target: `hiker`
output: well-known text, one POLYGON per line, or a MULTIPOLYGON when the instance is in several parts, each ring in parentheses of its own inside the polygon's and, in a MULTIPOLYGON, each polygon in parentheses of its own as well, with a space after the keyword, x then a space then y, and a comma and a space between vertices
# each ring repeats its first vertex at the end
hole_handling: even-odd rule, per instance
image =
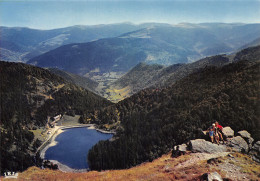
POLYGON ((219 144, 219 135, 218 130, 214 122, 212 125, 212 128, 214 132, 214 137, 217 144, 219 144))
POLYGON ((211 127, 209 131, 209 136, 211 140, 212 143, 214 143, 214 131, 212 127, 211 127))
POLYGON ((222 129, 223 131, 223 127, 220 125, 219 124, 216 120, 215 122, 215 125, 218 132, 219 136, 221 138, 221 142, 222 140, 224 144, 223 134, 222 129))

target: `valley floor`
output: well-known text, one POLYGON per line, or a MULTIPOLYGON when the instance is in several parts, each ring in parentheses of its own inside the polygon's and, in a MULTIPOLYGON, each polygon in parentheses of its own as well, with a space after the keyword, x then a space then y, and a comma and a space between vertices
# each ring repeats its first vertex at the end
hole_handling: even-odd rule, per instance
POLYGON ((243 154, 235 152, 225 152, 221 153, 212 154, 204 153, 189 153, 176 158, 172 158, 170 153, 162 156, 152 162, 144 163, 138 166, 129 169, 102 171, 101 172, 93 171, 82 173, 66 173, 59 171, 55 171, 47 169, 43 170, 36 167, 31 167, 18 175, 18 180, 157 180, 155 181, 162 180, 199 180, 204 173, 217 172, 224 178, 232 180, 259 180, 260 172, 260 165, 252 160, 251 158, 243 154), (207 161, 211 159, 211 162, 207 161))

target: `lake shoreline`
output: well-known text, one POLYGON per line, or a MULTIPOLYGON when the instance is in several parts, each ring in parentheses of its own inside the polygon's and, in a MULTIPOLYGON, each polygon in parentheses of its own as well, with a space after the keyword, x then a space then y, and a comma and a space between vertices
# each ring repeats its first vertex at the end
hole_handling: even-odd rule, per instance
POLYGON ((54 164, 57 164, 58 165, 58 169, 63 172, 68 173, 66 172, 76 173, 80 173, 87 172, 90 170, 88 169, 74 169, 68 166, 63 164, 56 160, 48 160, 54 164))
MULTIPOLYGON (((55 146, 57 143, 55 140, 57 136, 63 132, 67 129, 80 128, 86 127, 88 129, 94 129, 99 132, 101 133, 108 134, 115 134, 115 132, 102 130, 96 128, 96 125, 92 124, 78 124, 80 125, 64 126, 57 126, 54 128, 53 129, 53 134, 49 136, 49 138, 40 146, 43 146, 40 151, 40 156, 44 161, 46 151, 51 147, 55 146)), ((56 160, 48 160, 51 161, 53 163, 58 165, 58 169, 63 172, 70 172, 77 173, 86 172, 90 169, 75 169, 71 168, 68 166, 63 164, 56 160)))

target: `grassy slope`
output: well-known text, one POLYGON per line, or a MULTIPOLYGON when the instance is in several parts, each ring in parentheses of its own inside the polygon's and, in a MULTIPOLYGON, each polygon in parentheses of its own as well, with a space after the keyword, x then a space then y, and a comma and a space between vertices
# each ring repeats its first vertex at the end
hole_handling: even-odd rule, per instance
POLYGON ((200 180, 200 177, 205 173, 217 171, 223 178, 228 178, 232 180, 249 179, 255 180, 259 179, 260 169, 260 165, 255 162, 250 158, 246 155, 238 153, 232 153, 234 158, 227 156, 220 156, 223 154, 205 154, 197 153, 193 154, 189 153, 189 154, 175 158, 171 158, 169 153, 151 162, 144 163, 138 166, 129 169, 121 170, 113 170, 97 172, 98 171, 93 171, 85 173, 64 173, 60 171, 55 171, 47 169, 43 170, 36 167, 32 167, 24 172, 19 174, 18 180, 75 180, 79 181, 88 180, 130 180, 178 180, 200 180), (207 164, 207 159, 218 157, 215 163, 207 164), (227 170, 224 169, 228 166, 227 170))

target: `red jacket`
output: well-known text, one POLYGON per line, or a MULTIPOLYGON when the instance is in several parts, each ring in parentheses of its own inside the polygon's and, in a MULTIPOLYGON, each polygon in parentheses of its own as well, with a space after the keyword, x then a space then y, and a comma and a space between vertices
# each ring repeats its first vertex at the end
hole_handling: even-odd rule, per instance
POLYGON ((217 128, 222 131, 223 127, 221 125, 217 125, 217 128))

